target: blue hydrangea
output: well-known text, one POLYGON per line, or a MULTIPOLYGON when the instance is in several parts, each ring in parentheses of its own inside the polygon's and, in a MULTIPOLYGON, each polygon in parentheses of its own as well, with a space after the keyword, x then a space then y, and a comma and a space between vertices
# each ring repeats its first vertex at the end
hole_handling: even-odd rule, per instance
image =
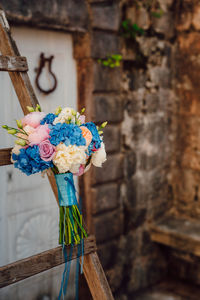
POLYGON ((53 124, 54 121, 57 116, 55 114, 51 113, 47 114, 40 122, 41 126, 42 125, 46 124, 44 123, 49 124, 53 124))
POLYGON ((20 149, 20 151, 19 155, 17 155, 13 153, 12 156, 12 157, 15 162, 14 161, 14 166, 19 169, 28 176, 45 170, 50 168, 53 167, 53 163, 51 161, 49 162, 43 161, 40 157, 39 151, 39 147, 36 145, 32 146, 34 147, 29 147, 25 149, 20 149))
POLYGON ((49 139, 51 143, 52 144, 56 146, 60 143, 62 142, 66 144, 68 146, 69 144, 74 145, 80 146, 84 146, 86 145, 86 141, 84 137, 82 135, 82 131, 79 126, 72 124, 61 123, 57 123, 55 126, 51 127, 48 127, 51 129, 49 135, 50 135, 50 139, 49 139))
POLYGON ((102 139, 101 141, 100 136, 97 129, 95 124, 92 122, 88 122, 83 125, 83 126, 87 127, 90 131, 92 134, 92 140, 88 148, 88 153, 86 154, 90 155, 92 154, 92 150, 94 146, 98 150, 101 146, 102 139))

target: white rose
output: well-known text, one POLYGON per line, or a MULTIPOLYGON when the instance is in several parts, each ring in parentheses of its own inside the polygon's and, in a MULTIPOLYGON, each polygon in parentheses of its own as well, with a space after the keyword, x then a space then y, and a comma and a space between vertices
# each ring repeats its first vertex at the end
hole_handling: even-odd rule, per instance
POLYGON ((72 164, 69 170, 71 173, 75 174, 79 172, 79 169, 81 164, 72 164))
POLYGON ((102 167, 102 165, 106 160, 106 155, 105 146, 103 142, 101 144, 101 148, 97 151, 92 154, 92 156, 91 161, 94 166, 98 167, 102 167))
POLYGON ((56 152, 54 158, 53 157, 53 162, 57 167, 59 171, 59 173, 65 173, 68 171, 73 171, 79 169, 80 164, 85 164, 86 162, 86 155, 85 150, 86 152, 86 147, 84 146, 79 146, 72 145, 66 146, 65 144, 61 143, 56 147, 56 152))
POLYGON ((67 107, 63 109, 62 110, 58 116, 59 117, 56 117, 53 123, 54 125, 58 123, 63 123, 67 122, 70 117, 71 119, 71 123, 75 123, 75 118, 74 114, 76 114, 77 119, 79 114, 73 109, 68 107, 67 107))

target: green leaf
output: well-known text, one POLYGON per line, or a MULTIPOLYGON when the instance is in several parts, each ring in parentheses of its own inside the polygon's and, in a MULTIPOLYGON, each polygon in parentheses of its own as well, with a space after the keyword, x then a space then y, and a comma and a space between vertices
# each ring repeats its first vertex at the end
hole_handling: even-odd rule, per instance
POLYGON ((164 11, 160 9, 159 11, 153 11, 152 10, 151 15, 156 18, 161 18, 163 16, 164 12, 164 11))
POLYGON ((110 65, 109 64, 108 61, 103 61, 103 65, 106 66, 110 65))

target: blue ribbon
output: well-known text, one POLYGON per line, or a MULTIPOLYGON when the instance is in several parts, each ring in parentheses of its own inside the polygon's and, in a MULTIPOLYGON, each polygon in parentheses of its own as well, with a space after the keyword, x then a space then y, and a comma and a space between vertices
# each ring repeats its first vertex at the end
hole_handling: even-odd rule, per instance
MULTIPOLYGON (((79 204, 76 197, 76 193, 78 194, 75 188, 73 178, 73 174, 71 173, 66 173, 64 174, 59 174, 55 175, 58 191, 59 205, 65 207, 75 205, 77 205, 79 209, 80 213, 81 213, 82 202, 80 196, 79 199, 79 204)), ((66 294, 69 277, 71 264, 71 260, 73 251, 74 244, 72 242, 70 252, 68 258, 66 248, 64 242, 65 225, 65 221, 64 222, 63 239, 62 249, 63 247, 63 253, 65 260, 65 267, 63 272, 61 285, 58 300, 60 300, 66 294), (67 260, 69 260, 68 264, 67 260)), ((78 300, 79 290, 79 268, 81 272, 82 275, 83 271, 84 246, 84 240, 82 239, 80 244, 77 247, 77 257, 76 267, 75 284, 76 296, 76 300, 78 300), (82 256, 81 269, 80 266, 79 259, 78 259, 81 255, 82 256)), ((73 216, 71 211, 69 208, 69 216, 72 222, 72 220, 73 216)), ((65 219, 66 211, 64 207, 64 221, 65 219)))
POLYGON ((65 174, 56 174, 55 177, 58 189, 58 193, 59 203, 60 206, 67 206, 78 205, 77 199, 76 196, 76 190, 74 186, 73 175, 72 173, 67 173, 65 174))

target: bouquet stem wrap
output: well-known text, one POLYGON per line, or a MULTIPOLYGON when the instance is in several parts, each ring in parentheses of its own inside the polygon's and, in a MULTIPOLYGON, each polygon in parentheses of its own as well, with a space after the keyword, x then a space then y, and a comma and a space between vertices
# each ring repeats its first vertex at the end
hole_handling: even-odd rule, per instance
MULTIPOLYGON (((66 294, 68 280, 69 278, 71 259, 74 244, 78 244, 78 257, 82 255, 82 259, 81 272, 82 274, 84 247, 83 238, 88 236, 83 226, 82 221, 82 213, 80 207, 80 203, 78 203, 76 196, 76 190, 74 184, 73 177, 73 173, 66 173, 64 174, 56 174, 55 177, 58 190, 58 194, 60 210, 59 231, 59 242, 63 248, 63 252, 65 259, 65 267, 64 271, 59 295, 58 299, 60 300, 62 296, 66 294), (67 252, 65 246, 67 245, 71 245, 71 248, 69 256, 69 262, 67 265, 67 252)), ((77 258, 76 277, 76 299, 78 300, 78 288, 79 266, 79 261, 77 258)))
POLYGON ((74 185, 73 174, 71 173, 66 173, 64 174, 59 174, 55 175, 58 190, 58 194, 60 209, 59 233, 59 243, 63 245, 79 244, 84 237, 87 237, 87 234, 83 226, 82 219, 82 213, 76 197, 76 190, 74 185))

